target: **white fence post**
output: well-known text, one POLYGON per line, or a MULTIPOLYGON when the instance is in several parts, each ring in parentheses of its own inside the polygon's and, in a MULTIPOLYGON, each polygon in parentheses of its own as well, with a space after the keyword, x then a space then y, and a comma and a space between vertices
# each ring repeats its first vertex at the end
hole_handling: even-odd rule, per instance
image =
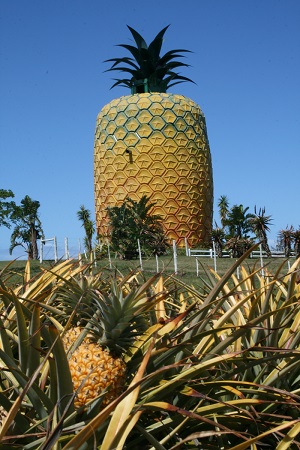
POLYGON ((156 260, 156 271, 158 274, 159 271, 159 267, 158 256, 159 255, 155 254, 156 260))
POLYGON ((109 264, 110 270, 112 267, 112 265, 110 251, 110 246, 108 241, 107 243, 107 250, 108 254, 109 264))
POLYGON ((217 274, 217 269, 216 254, 215 243, 214 241, 212 242, 213 246, 213 251, 214 265, 214 269, 217 274))
POLYGON ((44 262, 43 261, 43 241, 41 238, 40 243, 40 263, 44 262))
POLYGON ((173 240, 173 247, 174 263, 174 271, 176 275, 178 272, 177 261, 177 257, 176 242, 177 241, 173 240))
POLYGON ((142 255, 141 252, 140 241, 139 239, 137 240, 138 246, 139 258, 141 270, 143 271, 142 255))
POLYGON ((66 236, 64 241, 65 245, 65 259, 70 259, 69 247, 68 246, 68 239, 66 236))
POLYGON ((264 266, 263 261, 262 248, 262 244, 259 245, 260 256, 261 268, 262 268, 261 273, 262 276, 264 276, 264 268, 263 268, 264 266))
POLYGON ((196 275, 198 278, 199 274, 199 261, 197 257, 196 258, 196 275))
POLYGON ((185 242, 186 256, 189 256, 189 250, 188 241, 186 237, 185 238, 185 242))
POLYGON ((54 239, 54 256, 55 264, 58 260, 58 256, 57 247, 57 241, 56 236, 52 239, 54 239))

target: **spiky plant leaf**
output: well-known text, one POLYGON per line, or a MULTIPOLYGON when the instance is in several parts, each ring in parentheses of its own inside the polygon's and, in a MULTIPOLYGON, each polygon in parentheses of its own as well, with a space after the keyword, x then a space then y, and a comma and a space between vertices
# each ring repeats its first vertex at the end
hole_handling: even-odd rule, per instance
POLYGON ((41 308, 40 308, 39 304, 35 304, 33 308, 32 314, 32 318, 30 322, 28 336, 29 334, 30 345, 28 355, 27 374, 29 378, 39 366, 41 357, 41 351, 40 347, 41 345, 41 341, 40 326, 41 328, 40 312, 41 308))
POLYGON ((183 52, 189 52, 189 50, 180 49, 168 51, 165 55, 160 56, 164 35, 169 25, 160 31, 148 46, 143 37, 135 30, 129 26, 128 27, 135 41, 136 47, 126 44, 120 44, 118 45, 131 53, 132 57, 112 58, 104 62, 113 62, 112 67, 106 71, 116 71, 128 73, 130 78, 119 79, 113 84, 112 88, 119 85, 129 87, 135 90, 140 84, 147 83, 147 89, 151 92, 165 92, 170 86, 187 81, 194 82, 190 79, 180 75, 173 70, 182 67, 188 67, 188 64, 178 61, 172 60, 175 58, 181 58, 183 52))
POLYGON ((58 382, 57 389, 57 394, 58 396, 57 401, 59 406, 59 410, 61 415, 65 414, 69 415, 74 412, 73 398, 74 400, 73 385, 69 367, 67 356, 65 352, 64 348, 59 332, 56 327, 51 325, 48 330, 49 332, 49 336, 53 346, 53 353, 56 365, 57 381, 58 382))

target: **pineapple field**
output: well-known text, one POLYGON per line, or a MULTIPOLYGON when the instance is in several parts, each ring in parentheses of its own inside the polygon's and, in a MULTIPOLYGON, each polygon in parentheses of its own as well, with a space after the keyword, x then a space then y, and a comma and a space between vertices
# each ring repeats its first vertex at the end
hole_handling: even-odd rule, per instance
POLYGON ((0 339, 0 371, 1 375, 0 404, 1 415, 0 448, 23 449, 137 449, 245 449, 300 449, 300 413, 300 309, 299 260, 294 260, 288 268, 285 260, 276 262, 274 267, 265 267, 263 275, 259 266, 247 264, 251 250, 236 261, 229 261, 223 276, 207 268, 205 277, 199 277, 198 287, 188 284, 183 276, 175 276, 164 271, 150 275, 136 268, 122 273, 117 267, 107 268, 66 260, 32 274, 30 262, 26 263, 21 283, 11 284, 11 266, 2 269, 0 285, 1 316, 0 339))

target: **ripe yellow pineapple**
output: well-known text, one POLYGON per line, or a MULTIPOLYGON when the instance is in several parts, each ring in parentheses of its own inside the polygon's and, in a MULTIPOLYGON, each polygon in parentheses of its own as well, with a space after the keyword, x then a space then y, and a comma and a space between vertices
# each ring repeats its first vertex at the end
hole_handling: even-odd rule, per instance
POLYGON ((211 233, 213 205, 213 186, 211 158, 204 116, 199 106, 192 100, 186 97, 166 92, 167 88, 181 82, 190 80, 177 74, 173 69, 187 64, 172 61, 184 50, 173 50, 160 57, 160 52, 163 36, 167 27, 162 30, 148 47, 145 41, 136 31, 129 27, 138 48, 121 44, 136 58, 113 58, 111 70, 128 71, 133 78, 118 80, 114 85, 123 85, 131 88, 132 94, 114 100, 104 107, 98 115, 95 136, 94 167, 96 216, 97 230, 100 235, 107 235, 108 219, 106 208, 110 206, 120 206, 127 196, 138 202, 144 194, 156 203, 152 213, 161 215, 168 237, 177 241, 179 245, 184 245, 184 238, 187 237, 191 245, 207 242, 211 233), (129 68, 119 66, 119 64, 128 64, 129 68))
MULTIPOLYGON (((124 352, 131 346, 138 332, 142 330, 144 323, 142 319, 143 311, 149 307, 149 299, 145 292, 150 283, 148 282, 136 292, 132 289, 128 292, 119 286, 116 282, 112 282, 109 292, 91 288, 88 296, 86 289, 84 293, 85 300, 80 303, 80 311, 73 316, 75 324, 63 334, 63 343, 69 358, 69 365, 74 388, 76 395, 74 403, 76 408, 84 406, 90 401, 104 393, 102 405, 105 406, 120 394, 124 388, 126 376, 126 365, 123 359, 124 352)), ((65 312, 69 315, 67 306, 76 311, 76 302, 75 298, 78 292, 74 296, 70 295, 68 305, 64 304, 65 312)))
MULTIPOLYGON (((85 405, 91 400, 97 397, 107 389, 108 391, 103 400, 102 405, 106 405, 121 393, 125 383, 126 367, 122 357, 113 356, 108 349, 101 345, 90 337, 86 337, 83 341, 74 351, 69 359, 69 363, 74 389, 77 394, 74 403, 77 408, 85 405)), ((66 332, 63 340, 67 352, 71 346, 79 336, 82 331, 80 327, 75 327, 66 332)))

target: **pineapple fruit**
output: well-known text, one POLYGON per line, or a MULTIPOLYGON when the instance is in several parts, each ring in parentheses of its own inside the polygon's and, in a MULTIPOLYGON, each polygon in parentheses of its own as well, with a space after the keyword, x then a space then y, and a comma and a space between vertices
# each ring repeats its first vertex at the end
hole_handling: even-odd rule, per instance
MULTIPOLYGON (((124 388, 127 372, 127 367, 123 358, 125 353, 135 340, 137 335, 145 329, 144 313, 152 304, 146 291, 149 287, 149 280, 136 291, 132 289, 128 290, 124 282, 113 281, 108 289, 91 286, 85 286, 82 292, 78 291, 78 286, 74 283, 69 285, 69 295, 67 301, 64 293, 61 297, 58 290, 57 300, 61 302, 61 307, 71 323, 71 328, 67 324, 62 334, 62 339, 65 350, 68 355, 69 364, 75 395, 74 406, 78 408, 83 407, 92 400, 103 394, 102 407, 106 405, 119 396, 124 388), (70 309, 75 312, 70 321, 70 309), (79 307, 78 299, 84 298, 81 302, 79 307)), ((158 276, 153 276, 150 283, 158 276)))
MULTIPOLYGON (((133 78, 118 80, 114 85, 124 85, 131 88, 133 94, 113 100, 101 110, 97 118, 94 151, 94 169, 96 220, 98 235, 108 235, 108 218, 106 207, 120 206, 127 196, 138 202, 144 194, 150 198, 151 202, 156 202, 152 212, 161 216, 168 237, 177 241, 178 245, 184 246, 184 238, 188 239, 190 246, 208 242, 212 227, 213 195, 212 164, 206 128, 205 118, 199 106, 192 100, 186 97, 165 92, 168 87, 184 81, 192 81, 173 72, 174 67, 187 65, 171 60, 184 50, 174 50, 161 57, 159 56, 163 36, 167 27, 160 32, 148 47, 144 40, 136 31, 129 27, 137 45, 133 50, 131 46, 120 45, 131 51, 136 59, 130 58, 130 68, 119 68, 129 72, 133 78), (144 60, 150 62, 150 66, 144 67, 144 60)), ((117 70, 120 63, 126 64, 125 58, 114 58, 111 70, 117 70)))
MULTIPOLYGON (((126 367, 122 357, 117 357, 104 347, 100 345, 90 337, 86 337, 80 345, 73 352, 69 360, 69 365, 74 388, 76 395, 73 405, 77 408, 84 406, 91 400, 96 398, 107 389, 109 390, 103 399, 102 405, 105 406, 117 397, 122 391, 125 383, 126 367)), ((64 335, 63 342, 67 352, 79 336, 82 331, 80 327, 73 327, 64 335)))

